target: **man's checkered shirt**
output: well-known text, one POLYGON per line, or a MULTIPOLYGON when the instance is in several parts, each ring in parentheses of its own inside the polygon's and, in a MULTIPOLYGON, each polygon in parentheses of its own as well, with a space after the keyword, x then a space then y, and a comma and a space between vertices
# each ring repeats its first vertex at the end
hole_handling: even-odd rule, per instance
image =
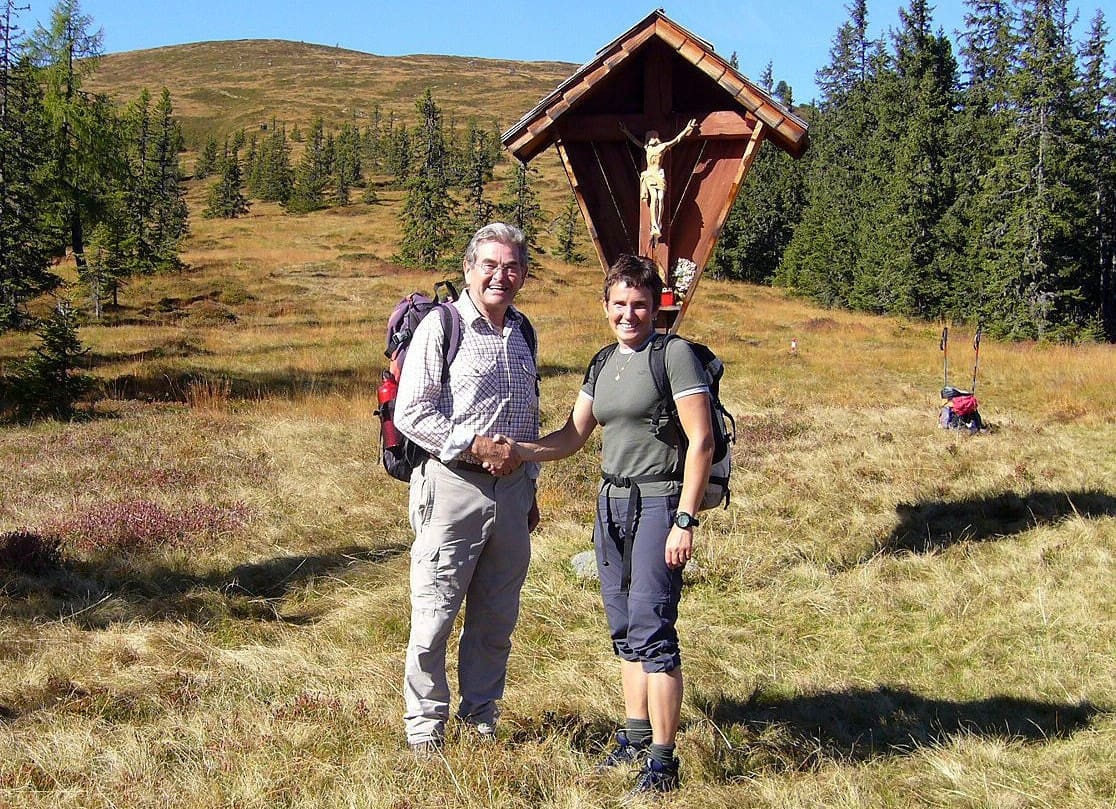
POLYGON ((499 433, 517 440, 536 440, 539 435, 539 408, 536 364, 519 324, 521 314, 509 307, 502 330, 496 330, 479 312, 465 293, 455 304, 462 316, 462 341, 449 371, 449 382, 443 386, 442 326, 441 317, 425 317, 416 330, 409 347, 396 401, 395 424, 402 433, 443 462, 470 459, 467 453, 475 435, 492 436, 499 433))

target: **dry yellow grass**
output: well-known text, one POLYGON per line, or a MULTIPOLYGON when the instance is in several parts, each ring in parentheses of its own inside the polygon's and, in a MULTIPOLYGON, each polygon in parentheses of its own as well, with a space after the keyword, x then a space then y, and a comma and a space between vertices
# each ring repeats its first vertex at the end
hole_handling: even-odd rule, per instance
MULTIPOLYGON (((0 429, 0 531, 42 531, 83 516, 107 538, 116 515, 145 503, 168 522, 208 513, 226 520, 146 547, 65 545, 63 565, 37 574, 0 572, 0 807, 590 807, 615 805, 625 779, 589 780, 584 772, 621 716, 615 671, 593 585, 575 579, 567 560, 587 545, 597 459, 589 452, 548 467, 541 482, 543 512, 513 652, 500 743, 479 750, 452 736, 445 760, 418 766, 403 749, 399 687, 408 622, 406 491, 378 467, 373 391, 382 365, 382 324, 398 297, 435 279, 390 265, 396 244, 390 203, 298 218, 261 204, 238 222, 194 219, 185 274, 137 280, 104 325, 82 328, 94 373, 109 395, 88 421, 0 429)), ((688 680, 680 744, 686 786, 666 805, 684 807, 1110 807, 1116 799, 1111 750, 1116 746, 1116 559, 1116 357, 1112 346, 1061 347, 983 342, 978 392, 990 432, 972 437, 936 427, 941 368, 937 326, 816 309, 774 290, 706 279, 683 331, 714 345, 730 366, 723 393, 740 426, 732 506, 706 516, 680 622, 688 680)), ((609 338, 598 306, 600 269, 564 265, 543 256, 520 299, 539 331, 547 426, 563 421, 591 353, 609 338)), ((972 356, 961 328, 953 335, 952 379, 968 383, 972 356)), ((25 338, 0 337, 0 361, 18 354, 25 338)))

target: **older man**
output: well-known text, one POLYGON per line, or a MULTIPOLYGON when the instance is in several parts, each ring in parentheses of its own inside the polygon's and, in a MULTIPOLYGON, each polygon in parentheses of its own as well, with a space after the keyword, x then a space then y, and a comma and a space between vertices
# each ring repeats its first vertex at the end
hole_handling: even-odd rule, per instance
POLYGON ((528 255, 524 233, 509 225, 494 223, 481 228, 472 238, 463 261, 467 293, 454 303, 461 317, 461 341, 446 376, 442 318, 426 317, 415 332, 402 375, 395 409, 398 430, 428 452, 430 458, 415 469, 411 480, 409 514, 415 537, 411 552, 411 626, 404 679, 405 727, 410 748, 420 755, 437 754, 443 743, 451 698, 446 673, 446 644, 456 616, 464 603, 465 617, 459 645, 458 678, 460 697, 457 716, 483 737, 494 735, 498 702, 504 690, 511 635, 518 616, 520 594, 530 559, 530 532, 538 522, 535 464, 518 465, 507 444, 497 444, 491 437, 500 434, 524 440, 536 440, 539 429, 538 384, 534 330, 512 303, 527 278, 528 255))

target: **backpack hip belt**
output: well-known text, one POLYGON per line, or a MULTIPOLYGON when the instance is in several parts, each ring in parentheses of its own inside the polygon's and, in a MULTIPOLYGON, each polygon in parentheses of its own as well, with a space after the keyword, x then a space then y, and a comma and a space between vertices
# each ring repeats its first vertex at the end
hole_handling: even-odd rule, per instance
POLYGON ((636 531, 642 506, 640 483, 681 481, 681 473, 666 473, 627 477, 615 475, 602 471, 602 478, 607 485, 630 489, 625 524, 621 530, 621 551, 622 565, 621 590, 627 592, 630 588, 631 580, 632 558, 636 531))

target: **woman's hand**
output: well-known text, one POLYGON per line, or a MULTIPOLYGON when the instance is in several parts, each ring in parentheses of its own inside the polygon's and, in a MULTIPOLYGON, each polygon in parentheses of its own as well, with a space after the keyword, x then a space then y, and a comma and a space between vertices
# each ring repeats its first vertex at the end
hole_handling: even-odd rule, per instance
POLYGON ((667 539, 665 551, 665 561, 668 567, 672 569, 683 568, 692 557, 693 545, 693 529, 683 529, 675 525, 671 529, 667 539))
POLYGON ((523 454, 518 444, 515 440, 501 434, 497 434, 491 437, 491 442, 502 450, 506 448, 508 458, 502 463, 491 462, 488 458, 484 459, 482 464, 486 471, 494 475, 503 475, 517 468, 524 460, 523 454))

